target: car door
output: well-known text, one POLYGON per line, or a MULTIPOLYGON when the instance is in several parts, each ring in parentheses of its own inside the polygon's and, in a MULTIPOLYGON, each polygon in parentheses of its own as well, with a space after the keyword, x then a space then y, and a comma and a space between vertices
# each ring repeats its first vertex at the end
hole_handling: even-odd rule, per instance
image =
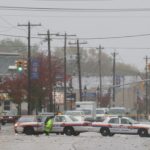
POLYGON ((110 118, 110 120, 108 121, 109 127, 110 125, 109 129, 111 133, 120 133, 119 122, 119 118, 115 117, 114 118, 110 118))
POLYGON ((55 116, 53 126, 52 132, 63 132, 64 127, 62 125, 65 121, 66 123, 66 120, 64 116, 55 116))
POLYGON ((133 126, 129 119, 125 118, 120 118, 120 132, 126 134, 132 134, 137 132, 138 131, 134 128, 133 127, 133 126))

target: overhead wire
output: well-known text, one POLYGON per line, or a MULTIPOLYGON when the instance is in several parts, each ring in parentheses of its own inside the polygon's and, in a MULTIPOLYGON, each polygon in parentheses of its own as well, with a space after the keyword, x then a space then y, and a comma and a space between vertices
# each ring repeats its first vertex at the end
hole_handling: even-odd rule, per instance
MULTIPOLYGON (((130 35, 116 36, 101 37, 79 37, 78 39, 84 40, 82 39, 88 40, 92 40, 105 39, 103 40, 108 39, 114 39, 127 38, 142 37, 150 36, 150 33, 146 33, 148 34, 142 34, 130 35)), ((2 36, 18 37, 27 38, 27 36, 14 35, 6 34, 0 34, 2 36)), ((39 36, 35 37, 37 36, 32 36, 32 38, 44 39, 46 38, 38 37, 39 36)), ((58 40, 63 39, 65 38, 60 38, 62 37, 58 38, 52 38, 58 40)), ((75 38, 69 38, 67 39, 73 40, 77 39, 75 38)))
MULTIPOLYGON (((14 25, 7 20, 1 16, 0 15, 0 19, 7 24, 11 26, 11 29, 15 28, 16 29, 21 30, 27 32, 23 29, 20 29, 20 28, 14 25)), ((1 32, 1 31, 0 30, 0 32, 1 32)))
POLYGON ((95 1, 99 2, 106 1, 113 1, 111 0, 34 0, 37 1, 53 1, 56 2, 58 1, 61 2, 59 1, 63 2, 61 1, 65 2, 63 1, 70 2, 91 2, 95 1))
POLYGON ((14 10, 18 11, 16 10, 23 11, 55 11, 59 12, 57 11, 62 12, 150 12, 150 8, 127 8, 111 9, 109 8, 110 9, 105 8, 107 9, 97 8, 65 8, 57 7, 59 8, 55 7, 56 8, 52 7, 47 8, 49 7, 25 7, 9 6, 2 6, 1 4, 0 9, 3 10, 14 10))

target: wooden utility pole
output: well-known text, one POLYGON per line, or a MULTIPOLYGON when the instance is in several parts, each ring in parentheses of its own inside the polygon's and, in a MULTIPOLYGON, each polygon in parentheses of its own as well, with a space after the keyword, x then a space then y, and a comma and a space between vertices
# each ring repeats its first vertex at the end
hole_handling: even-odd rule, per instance
POLYGON ((149 105, 148 92, 148 80, 147 82, 148 76, 148 60, 149 58, 150 59, 149 57, 148 59, 148 56, 145 57, 145 64, 146 62, 145 66, 146 64, 145 71, 145 76, 146 80, 145 85, 145 105, 146 115, 147 119, 149 115, 149 105))
POLYGON ((98 104, 99 108, 102 100, 102 61, 101 63, 102 57, 101 58, 102 53, 101 52, 103 48, 102 49, 101 44, 98 49, 99 51, 98 59, 99 67, 99 100, 98 104))
POLYGON ((70 35, 66 33, 62 35, 58 35, 61 36, 65 37, 64 38, 64 110, 67 110, 66 99, 67 95, 66 84, 66 74, 67 70, 66 65, 66 55, 67 41, 67 37, 75 36, 77 35, 70 35))
POLYGON ((76 43, 68 43, 71 44, 77 44, 77 59, 78 71, 79 85, 79 91, 80 101, 83 101, 82 96, 82 85, 81 74, 81 70, 80 57, 80 44, 87 44, 87 42, 79 42, 79 40, 78 38, 76 43))
POLYGON ((28 93, 27 97, 28 103, 28 115, 32 114, 31 113, 31 43, 30 45, 31 41, 31 26, 41 26, 41 24, 31 24, 29 21, 28 24, 18 24, 18 26, 24 26, 28 27, 28 88, 27 89, 28 93))
POLYGON ((115 104, 115 92, 116 78, 116 53, 114 51, 113 56, 113 96, 112 103, 113 101, 112 105, 114 108, 115 104))
POLYGON ((57 33, 50 33, 49 29, 47 32, 47 34, 37 34, 40 35, 46 35, 47 36, 48 46, 48 69, 49 75, 48 73, 49 85, 49 89, 48 93, 49 97, 49 112, 53 112, 55 108, 54 107, 56 106, 53 106, 53 98, 52 94, 53 90, 51 89, 53 89, 52 80, 52 72, 51 61, 52 63, 51 58, 51 37, 52 35, 59 36, 59 34, 57 33))

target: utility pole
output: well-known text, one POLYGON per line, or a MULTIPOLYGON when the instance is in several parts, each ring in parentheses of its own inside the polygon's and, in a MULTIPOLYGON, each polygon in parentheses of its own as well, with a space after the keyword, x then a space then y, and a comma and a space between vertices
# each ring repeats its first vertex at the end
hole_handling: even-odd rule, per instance
POLYGON ((145 68, 145 74, 146 78, 145 87, 146 88, 145 91, 145 103, 146 101, 145 106, 146 112, 146 116, 148 119, 149 111, 149 106, 148 93, 148 80, 147 82, 148 76, 148 59, 149 59, 147 55, 145 58, 146 67, 145 68))
POLYGON ((101 59, 102 61, 101 52, 103 48, 102 49, 101 44, 98 49, 99 51, 98 61, 99 65, 99 88, 100 86, 99 91, 99 99, 100 97, 98 105, 100 108, 100 106, 102 99, 102 66, 101 59))
POLYGON ((114 108, 115 104, 115 92, 116 78, 116 53, 114 51, 113 56, 113 100, 112 98, 113 103, 112 105, 114 108))
POLYGON ((66 83, 66 74, 67 70, 66 63, 66 55, 67 41, 67 37, 75 36, 77 35, 70 35, 66 33, 62 35, 58 35, 61 36, 65 37, 64 38, 64 110, 67 110, 66 98, 67 96, 66 83))
POLYGON ((28 103, 28 115, 32 114, 31 113, 31 69, 30 71, 31 65, 31 44, 30 46, 31 40, 31 26, 41 26, 41 24, 31 24, 29 21, 28 24, 18 24, 18 26, 24 26, 28 27, 28 85, 27 89, 28 93, 27 97, 28 103))
POLYGON ((51 58, 51 41, 50 43, 51 39, 52 34, 53 35, 57 36, 60 34, 56 33, 50 33, 49 29, 47 32, 47 34, 37 34, 40 35, 46 35, 47 36, 48 46, 48 71, 49 73, 48 77, 49 81, 49 89, 48 93, 49 97, 49 112, 53 112, 54 111, 53 102, 53 98, 52 93, 53 89, 52 91, 53 87, 52 82, 52 72, 51 61, 52 63, 51 58))
POLYGON ((81 75, 81 70, 80 57, 80 44, 87 44, 87 42, 79 42, 79 40, 78 38, 76 43, 68 43, 71 44, 77 44, 77 59, 78 71, 79 85, 79 91, 80 101, 84 101, 82 99, 82 88, 81 75))

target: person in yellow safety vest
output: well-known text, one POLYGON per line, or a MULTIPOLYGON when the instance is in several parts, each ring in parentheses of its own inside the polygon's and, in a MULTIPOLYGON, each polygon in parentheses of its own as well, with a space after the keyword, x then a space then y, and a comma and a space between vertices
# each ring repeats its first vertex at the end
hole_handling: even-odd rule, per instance
POLYGON ((52 131, 53 125, 53 119, 52 118, 54 117, 47 117, 45 121, 44 131, 46 135, 50 135, 48 134, 52 131))

